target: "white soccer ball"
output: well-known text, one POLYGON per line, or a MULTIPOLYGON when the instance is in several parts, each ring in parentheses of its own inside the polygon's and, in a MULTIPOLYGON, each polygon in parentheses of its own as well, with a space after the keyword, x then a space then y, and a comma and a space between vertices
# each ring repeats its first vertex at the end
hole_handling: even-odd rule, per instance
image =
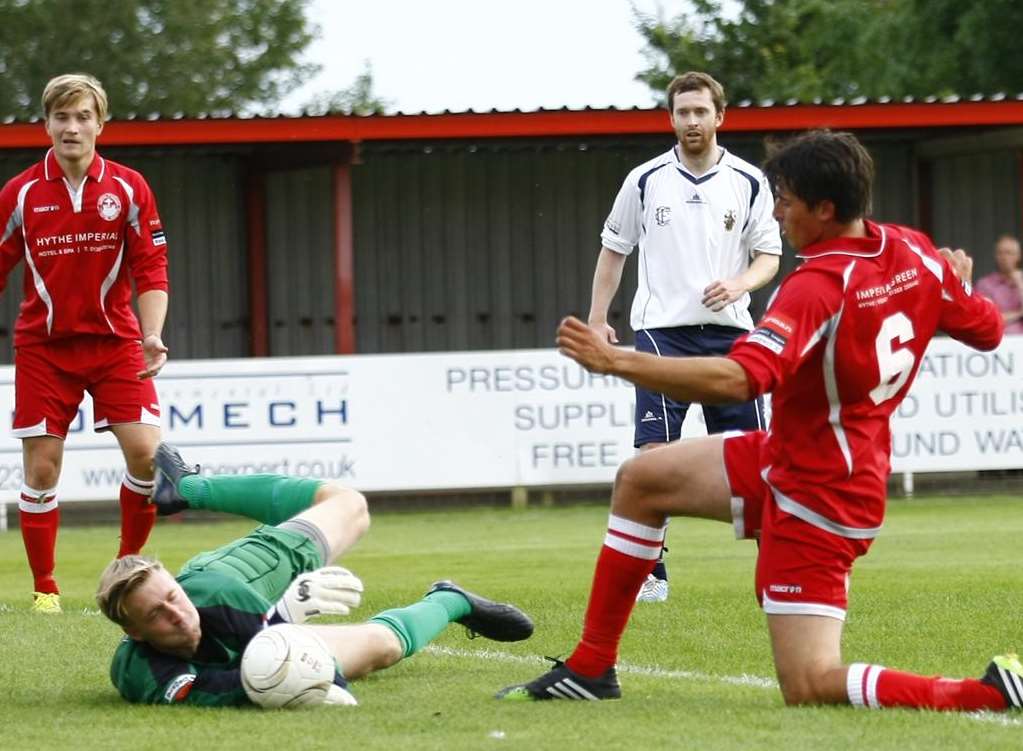
POLYGON ((252 702, 264 708, 293 707, 323 703, 333 682, 335 671, 335 663, 332 653, 323 639, 309 629, 294 624, 282 624, 265 629, 255 636, 246 647, 241 662, 241 680, 247 695, 252 702))

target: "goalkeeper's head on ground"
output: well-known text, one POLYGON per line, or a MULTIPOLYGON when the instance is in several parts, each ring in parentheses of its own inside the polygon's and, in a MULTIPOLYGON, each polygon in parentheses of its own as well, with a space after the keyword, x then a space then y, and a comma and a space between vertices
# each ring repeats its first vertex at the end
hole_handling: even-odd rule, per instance
POLYGON ((129 637, 138 641, 144 641, 159 651, 187 659, 194 655, 201 637, 199 614, 195 606, 179 584, 159 561, 144 556, 132 555, 112 561, 102 573, 96 595, 98 607, 108 618, 119 625, 129 637))

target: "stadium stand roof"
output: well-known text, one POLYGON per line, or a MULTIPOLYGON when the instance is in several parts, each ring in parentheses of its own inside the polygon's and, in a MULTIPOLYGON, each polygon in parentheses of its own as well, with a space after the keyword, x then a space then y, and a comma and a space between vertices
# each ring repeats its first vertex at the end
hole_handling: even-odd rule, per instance
MULTIPOLYGON (((358 115, 264 115, 210 114, 191 117, 180 115, 134 115, 108 122, 102 139, 105 146, 179 145, 435 139, 575 136, 662 133, 666 130, 664 109, 654 108, 605 108, 516 110, 358 115)), ((1023 93, 1014 95, 1005 94, 892 99, 888 98, 802 102, 746 101, 731 105, 722 130, 736 132, 799 130, 812 127, 871 129, 1023 125, 1023 93)), ((40 147, 49 143, 38 119, 20 122, 10 118, 0 126, 0 149, 40 147)))

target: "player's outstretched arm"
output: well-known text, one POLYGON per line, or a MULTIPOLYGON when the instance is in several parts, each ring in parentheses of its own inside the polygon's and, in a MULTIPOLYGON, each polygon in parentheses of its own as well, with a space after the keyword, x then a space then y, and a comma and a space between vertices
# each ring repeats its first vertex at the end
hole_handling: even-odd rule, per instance
POLYGON ((645 388, 665 394, 679 401, 716 404, 749 401, 750 388, 746 371, 737 363, 724 357, 677 357, 665 358, 614 347, 597 332, 575 317, 569 316, 562 320, 557 333, 558 350, 592 372, 616 375, 645 388))

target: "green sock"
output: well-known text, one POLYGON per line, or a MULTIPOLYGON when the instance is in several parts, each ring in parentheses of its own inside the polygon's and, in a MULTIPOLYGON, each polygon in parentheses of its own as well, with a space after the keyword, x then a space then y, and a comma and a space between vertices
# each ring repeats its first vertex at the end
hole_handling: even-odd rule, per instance
POLYGON ((178 491, 191 508, 230 513, 247 517, 266 524, 276 525, 311 507, 316 492, 320 485, 318 480, 269 474, 249 475, 216 475, 212 476, 190 475, 182 478, 178 485, 178 491))
POLYGON ((471 606, 466 598, 454 592, 440 591, 427 595, 422 601, 403 608, 387 610, 373 617, 369 621, 379 623, 391 629, 397 636, 403 647, 403 658, 411 656, 435 639, 449 624, 471 613, 471 606))

